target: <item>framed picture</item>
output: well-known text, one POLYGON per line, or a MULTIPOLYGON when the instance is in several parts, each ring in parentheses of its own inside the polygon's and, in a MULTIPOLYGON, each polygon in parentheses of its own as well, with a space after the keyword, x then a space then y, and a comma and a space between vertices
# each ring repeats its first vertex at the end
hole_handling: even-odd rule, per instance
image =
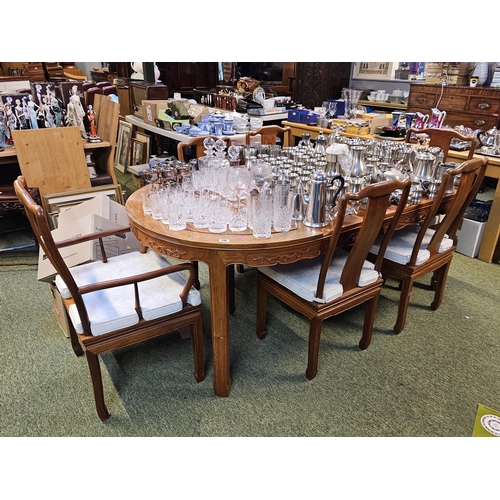
POLYGON ((119 126, 117 148, 115 158, 115 166, 120 172, 125 173, 130 163, 131 140, 132 138, 132 124, 125 121, 120 121, 119 126))
POLYGON ((95 187, 91 189, 49 194, 42 196, 42 204, 50 226, 52 230, 58 227, 58 220, 59 214, 83 202, 102 194, 109 196, 114 201, 120 204, 122 199, 119 185, 108 186, 95 187))
POLYGON ((136 138, 132 139, 131 154, 131 160, 130 165, 141 165, 146 163, 146 152, 145 143, 141 141, 136 138))
POLYGON ((354 65, 353 78, 364 79, 384 79, 382 80, 390 79, 395 77, 395 71, 398 66, 398 62, 355 62, 354 65))
POLYGON ((140 132, 136 132, 135 138, 145 144, 145 157, 146 159, 144 163, 148 162, 150 157, 151 143, 151 139, 150 135, 140 132))

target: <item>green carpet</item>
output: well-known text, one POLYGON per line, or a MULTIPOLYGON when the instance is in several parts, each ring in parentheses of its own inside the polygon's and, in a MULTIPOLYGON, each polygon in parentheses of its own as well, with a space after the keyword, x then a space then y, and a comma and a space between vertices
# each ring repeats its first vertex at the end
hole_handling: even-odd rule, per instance
MULTIPOLYGON (((357 346, 361 334, 362 308, 357 308, 324 322, 318 376, 309 382, 304 375, 307 359, 307 320, 270 298, 267 338, 260 340, 255 336, 255 269, 236 274, 236 314, 230 318, 232 391, 227 399, 213 395, 213 368, 211 350, 208 277, 205 265, 200 264, 206 355, 206 379, 198 384, 194 382, 190 341, 175 334, 102 356, 105 398, 112 417, 103 424, 96 415, 86 357, 75 357, 68 339, 60 331, 51 307, 48 285, 36 280, 36 266, 0 266, 0 349, 1 355, 0 436, 471 436, 478 404, 500 409, 500 339, 498 335, 500 270, 497 264, 488 264, 456 254, 452 263, 443 304, 437 312, 428 307, 432 299, 426 278, 414 287, 406 327, 399 336, 391 331, 395 321, 398 293, 392 280, 382 290, 371 346, 363 352, 357 346)), ((22 257, 23 264, 36 263, 36 254, 28 252, 19 257, 2 255, 2 263, 14 263, 22 257)))

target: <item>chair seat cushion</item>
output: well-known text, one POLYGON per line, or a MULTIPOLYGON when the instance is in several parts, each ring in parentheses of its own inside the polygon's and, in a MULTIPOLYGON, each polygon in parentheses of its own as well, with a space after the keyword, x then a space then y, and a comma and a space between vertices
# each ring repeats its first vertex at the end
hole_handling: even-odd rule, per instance
MULTIPOLYGON (((87 309, 93 335, 99 335, 135 324, 140 320, 135 310, 135 301, 133 285, 127 285, 89 293, 82 296, 87 309)), ((69 269, 78 286, 81 286, 108 280, 127 277, 161 268, 168 268, 171 264, 159 254, 149 250, 145 255, 138 252, 132 252, 110 258, 107 263, 95 261, 69 269)), ((185 279, 180 272, 142 282, 138 284, 142 314, 145 320, 149 320, 175 313, 183 309, 180 294, 185 283, 185 279)), ((69 315, 77 332, 83 334, 83 328, 75 305, 71 305, 69 309, 69 315)), ((71 298, 70 292, 59 274, 55 279, 57 287, 63 298, 71 298)), ((194 306, 201 304, 201 297, 199 291, 192 287, 188 296, 187 302, 194 306)))
MULTIPOLYGON (((408 226, 395 232, 392 237, 387 248, 384 258, 400 264, 405 265, 409 263, 413 249, 420 227, 418 226, 408 226)), ((435 231, 432 229, 428 229, 425 234, 423 239, 422 244, 417 256, 416 265, 420 265, 430 259, 430 252, 426 249, 435 231)), ((445 236, 442 241, 437 253, 442 253, 453 246, 453 240, 445 236)), ((381 245, 382 236, 379 236, 372 247, 371 252, 377 254, 381 245)))
MULTIPOLYGON (((348 256, 348 251, 341 249, 337 249, 334 254, 330 264, 325 283, 323 298, 316 297, 316 292, 319 274, 323 258, 319 256, 313 259, 306 259, 290 264, 280 264, 270 267, 258 268, 261 272, 290 290, 302 298, 310 302, 328 303, 342 296, 343 292, 343 288, 340 282, 341 274, 348 256)), ((358 282, 358 286, 365 286, 376 281, 379 277, 378 272, 374 270, 374 265, 366 260, 358 282)))

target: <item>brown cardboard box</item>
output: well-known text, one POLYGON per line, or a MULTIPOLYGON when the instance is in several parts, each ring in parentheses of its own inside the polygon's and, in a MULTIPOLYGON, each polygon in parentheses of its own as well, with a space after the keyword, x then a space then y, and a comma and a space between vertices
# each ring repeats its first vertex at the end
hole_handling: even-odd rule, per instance
POLYGON ((62 298, 56 286, 50 282, 49 287, 51 297, 52 307, 57 320, 59 326, 66 337, 70 338, 69 327, 69 318, 62 298))
POLYGON ((142 102, 143 120, 144 122, 154 126, 156 126, 156 118, 158 118, 158 113, 160 109, 167 109, 169 101, 165 100, 143 100, 142 102))

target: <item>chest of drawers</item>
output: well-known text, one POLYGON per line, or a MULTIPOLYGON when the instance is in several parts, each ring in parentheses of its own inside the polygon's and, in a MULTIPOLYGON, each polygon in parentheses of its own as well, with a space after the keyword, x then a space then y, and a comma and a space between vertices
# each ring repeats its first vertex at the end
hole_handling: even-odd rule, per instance
POLYGON ((440 110, 447 113, 444 124, 453 127, 460 125, 474 129, 487 130, 499 126, 500 108, 500 89, 460 86, 448 86, 421 84, 411 84, 408 102, 408 112, 418 112, 431 115, 431 109, 436 107, 440 110))

